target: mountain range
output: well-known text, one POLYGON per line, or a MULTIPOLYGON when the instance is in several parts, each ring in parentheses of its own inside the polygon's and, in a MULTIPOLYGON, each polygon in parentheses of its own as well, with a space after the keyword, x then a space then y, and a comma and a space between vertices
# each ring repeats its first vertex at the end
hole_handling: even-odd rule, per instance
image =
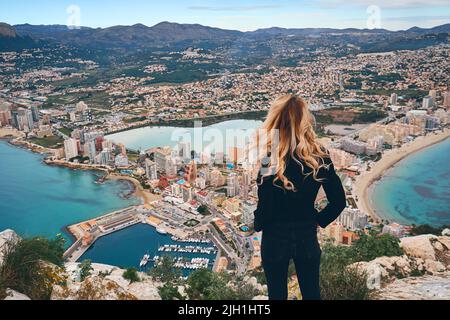
POLYGON ((222 39, 235 38, 241 35, 240 31, 225 30, 194 24, 189 25, 163 22, 152 27, 148 27, 142 24, 137 24, 130 26, 115 26, 107 28, 95 28, 82 27, 78 29, 71 29, 66 26, 62 25, 39 26, 26 24, 14 26, 18 34, 22 36, 29 36, 36 39, 55 40, 59 42, 84 46, 96 45, 125 47, 130 46, 142 47, 149 46, 158 45, 162 43, 171 43, 185 41, 222 39))
POLYGON ((64 25, 37 25, 23 24, 12 26, 5 23, 0 23, 0 48, 4 47, 4 42, 18 42, 23 45, 36 45, 35 41, 55 42, 82 47, 139 48, 163 46, 174 44, 203 41, 221 42, 241 40, 239 39, 267 38, 279 36, 295 36, 344 35, 363 36, 367 35, 406 36, 429 34, 445 34, 450 32, 450 23, 427 29, 415 27, 401 31, 391 31, 384 29, 357 29, 353 28, 343 29, 321 28, 304 28, 288 29, 275 27, 246 32, 231 30, 227 30, 205 26, 198 24, 182 24, 167 22, 162 22, 151 27, 140 24, 129 26, 116 26, 105 28, 97 28, 83 27, 72 29, 64 25))

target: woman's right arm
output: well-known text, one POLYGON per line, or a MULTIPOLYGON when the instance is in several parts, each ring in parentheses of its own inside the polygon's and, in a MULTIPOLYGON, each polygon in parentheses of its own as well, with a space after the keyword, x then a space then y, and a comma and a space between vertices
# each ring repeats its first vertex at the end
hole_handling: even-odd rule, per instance
POLYGON ((258 184, 258 201, 257 208, 254 213, 254 231, 258 232, 262 231, 264 226, 265 221, 270 214, 272 206, 271 195, 271 187, 272 183, 270 177, 263 177, 259 175, 257 180, 258 184))

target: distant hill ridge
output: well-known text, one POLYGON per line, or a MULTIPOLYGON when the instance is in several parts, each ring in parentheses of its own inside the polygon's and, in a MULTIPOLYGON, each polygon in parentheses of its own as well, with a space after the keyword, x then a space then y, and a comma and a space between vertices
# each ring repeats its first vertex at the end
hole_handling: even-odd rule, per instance
POLYGON ((114 26, 106 28, 96 28, 82 27, 78 29, 71 29, 63 25, 32 25, 26 24, 14 26, 19 34, 24 36, 27 35, 33 38, 75 43, 81 45, 86 45, 93 42, 103 45, 143 46, 156 44, 185 41, 206 40, 222 39, 223 40, 235 38, 243 34, 239 31, 227 30, 199 25, 200 24, 182 24, 166 22, 162 22, 154 26, 150 27, 141 24, 137 24, 130 26, 114 26))
POLYGON ((40 25, 22 24, 14 25, 19 34, 24 34, 38 31, 39 29, 52 32, 73 31, 88 30, 100 32, 101 31, 116 31, 121 29, 147 32, 151 30, 156 31, 168 32, 181 31, 188 32, 197 31, 206 32, 204 31, 217 32, 238 35, 257 33, 274 33, 281 32, 306 33, 337 33, 360 32, 387 32, 391 33, 402 32, 450 32, 450 23, 437 26, 430 28, 421 28, 416 26, 406 30, 392 31, 385 29, 369 29, 347 28, 342 29, 332 28, 285 28, 279 27, 263 28, 252 31, 242 32, 242 31, 222 29, 214 27, 205 26, 200 24, 183 24, 164 21, 150 27, 140 23, 134 25, 128 26, 119 25, 105 28, 100 28, 82 27, 79 29, 70 29, 65 25, 40 25))
POLYGON ((302 36, 326 34, 344 34, 363 35, 372 34, 401 35, 410 35, 432 33, 450 33, 450 24, 446 24, 427 29, 416 27, 401 31, 391 31, 384 29, 362 29, 350 28, 344 29, 322 28, 298 28, 290 29, 275 27, 246 32, 209 27, 198 24, 179 24, 165 21, 150 27, 142 24, 137 24, 129 26, 115 26, 104 28, 81 27, 76 29, 72 29, 65 25, 40 25, 22 24, 11 26, 5 23, 0 23, 0 39, 6 37, 13 38, 19 36, 23 38, 30 37, 35 40, 53 41, 85 47, 101 46, 106 47, 139 47, 164 46, 176 43, 203 41, 235 41, 241 39, 247 39, 271 37, 279 35, 286 36, 293 35, 302 36))
POLYGON ((0 22, 0 37, 6 37, 13 38, 17 37, 17 33, 14 27, 10 26, 9 24, 3 23, 0 22))

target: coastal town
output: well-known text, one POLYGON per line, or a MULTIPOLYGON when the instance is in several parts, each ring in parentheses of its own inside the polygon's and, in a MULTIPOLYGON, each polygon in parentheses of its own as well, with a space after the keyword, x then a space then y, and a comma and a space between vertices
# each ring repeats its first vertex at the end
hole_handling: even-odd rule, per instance
MULTIPOLYGON (((370 188, 386 171, 408 155, 444 140, 450 136, 450 100, 448 64, 449 45, 438 45, 421 49, 339 56, 331 48, 315 51, 310 61, 301 61, 294 67, 258 65, 241 72, 224 72, 208 79, 180 84, 148 84, 156 77, 169 72, 164 62, 179 59, 180 63, 209 64, 222 57, 216 52, 192 48, 159 57, 157 63, 143 66, 141 76, 120 76, 93 84, 61 89, 62 83, 85 78, 100 67, 95 61, 69 58, 62 60, 71 67, 33 67, 19 75, 10 71, 48 54, 39 49, 0 53, 0 136, 11 143, 44 154, 44 164, 79 170, 98 170, 103 175, 95 182, 101 184, 108 180, 123 180, 133 185, 133 195, 141 200, 141 204, 84 221, 76 221, 65 228, 74 240, 64 255, 70 261, 77 261, 100 238, 140 223, 147 224, 181 244, 162 248, 151 256, 144 251, 136 266, 145 266, 150 260, 155 262, 165 252, 190 252, 198 255, 189 261, 177 260, 174 265, 182 269, 212 268, 216 271, 228 270, 240 274, 261 267, 261 235, 253 231, 253 214, 257 205, 257 177, 260 163, 252 160, 251 139, 256 131, 252 129, 238 131, 236 136, 224 137, 225 147, 199 148, 193 137, 144 150, 137 150, 108 136, 142 127, 191 127, 194 122, 203 122, 207 131, 222 121, 241 119, 263 120, 272 100, 281 93, 290 92, 307 98, 316 120, 321 142, 328 150, 347 193, 347 207, 337 221, 318 232, 320 241, 349 246, 358 238, 358 234, 379 227, 386 233, 399 237, 407 236, 411 226, 387 219, 388 214, 376 211, 370 201, 370 188), (214 254, 214 259, 203 258, 203 254, 214 254), (236 145, 235 140, 243 140, 245 145, 236 145)), ((327 205, 326 195, 322 189, 315 204, 318 211, 327 205)))

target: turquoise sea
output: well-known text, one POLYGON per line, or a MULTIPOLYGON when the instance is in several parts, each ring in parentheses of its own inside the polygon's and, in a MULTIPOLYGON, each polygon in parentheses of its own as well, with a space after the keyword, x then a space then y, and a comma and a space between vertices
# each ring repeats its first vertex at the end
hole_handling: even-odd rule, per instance
POLYGON ((442 142, 429 147, 411 155, 399 162, 392 168, 388 170, 383 178, 374 184, 369 193, 370 200, 378 215, 385 219, 405 224, 428 224, 436 226, 450 225, 450 138, 442 142))
POLYGON ((76 171, 61 167, 51 167, 42 163, 43 156, 11 145, 4 141, 0 141, 0 231, 8 228, 14 230, 23 236, 40 236, 53 237, 61 231, 65 226, 139 203, 137 198, 126 199, 122 196, 129 194, 132 187, 127 181, 109 181, 103 184, 96 184, 95 181, 101 173, 90 171, 76 171))

